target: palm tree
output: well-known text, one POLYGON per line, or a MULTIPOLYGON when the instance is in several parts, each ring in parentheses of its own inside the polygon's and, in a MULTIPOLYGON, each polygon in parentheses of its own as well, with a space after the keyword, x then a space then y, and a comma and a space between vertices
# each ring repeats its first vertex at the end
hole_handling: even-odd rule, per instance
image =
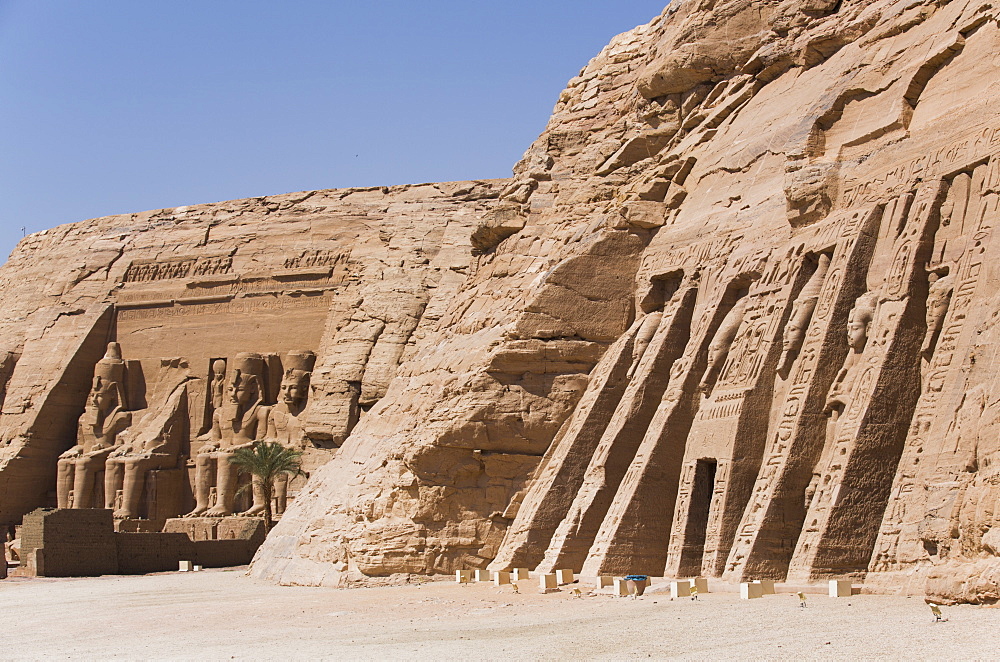
POLYGON ((274 480, 282 475, 295 476, 303 474, 300 465, 301 451, 288 448, 277 442, 267 441, 257 441, 250 447, 238 448, 231 456, 231 463, 236 466, 240 474, 250 474, 255 491, 259 490, 262 502, 266 531, 270 531, 273 525, 271 504, 274 490, 274 480))

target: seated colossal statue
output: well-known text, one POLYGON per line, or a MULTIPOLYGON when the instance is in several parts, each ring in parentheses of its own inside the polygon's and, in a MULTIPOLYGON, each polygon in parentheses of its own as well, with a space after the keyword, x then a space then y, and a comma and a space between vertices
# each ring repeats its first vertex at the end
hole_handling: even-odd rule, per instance
MULTIPOLYGON (((266 440, 280 442, 284 447, 302 451, 307 446, 300 417, 306 406, 308 399, 310 378, 317 355, 307 350, 288 352, 284 362, 284 371, 277 404, 269 409, 266 440)), ((283 513, 287 504, 287 493, 289 478, 288 474, 281 474, 275 478, 274 491, 276 506, 274 512, 278 515, 283 513)), ((243 515, 256 515, 264 511, 264 498, 262 490, 254 484, 254 504, 243 515)))
POLYGON ((136 423, 131 439, 112 452, 106 461, 105 488, 106 507, 115 510, 114 517, 121 519, 134 519, 142 516, 140 505, 148 473, 154 470, 176 469, 178 465, 182 446, 190 428, 187 419, 187 389, 186 382, 182 381, 170 391, 165 404, 157 407, 142 421, 136 423), (116 509, 117 494, 121 491, 121 502, 116 509))
POLYGON ((126 407, 124 383, 125 367, 118 343, 110 342, 105 355, 95 366, 93 384, 84 413, 79 420, 76 444, 60 456, 57 463, 57 503, 59 508, 89 508, 95 506, 94 495, 97 476, 105 467, 105 461, 120 444, 119 435, 131 425, 132 417, 126 407))
POLYGON ((185 516, 192 517, 202 516, 221 517, 233 514, 237 487, 237 471, 230 461, 234 451, 249 446, 266 435, 268 410, 263 401, 263 387, 264 361, 261 355, 253 353, 240 353, 234 358, 227 372, 227 394, 225 402, 213 412, 211 429, 195 458, 195 491, 196 507, 185 516), (210 507, 211 491, 214 486, 216 491, 216 504, 210 507))

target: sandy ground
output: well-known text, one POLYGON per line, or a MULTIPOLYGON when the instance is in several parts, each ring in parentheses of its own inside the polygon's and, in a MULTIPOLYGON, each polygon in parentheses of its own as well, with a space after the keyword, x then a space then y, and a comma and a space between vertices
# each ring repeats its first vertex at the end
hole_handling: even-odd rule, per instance
POLYGON ((751 659, 829 658, 934 659, 1000 659, 1000 608, 965 606, 943 608, 949 622, 933 623, 929 609, 920 598, 860 595, 838 599, 810 594, 805 610, 788 593, 745 602, 733 593, 711 593, 695 601, 651 593, 637 599, 599 595, 576 597, 568 590, 541 596, 534 581, 522 583, 520 593, 486 584, 462 585, 442 581, 410 586, 345 590, 274 586, 248 578, 239 570, 72 579, 10 579, 0 581, 0 658, 149 659, 306 659, 620 659, 624 658, 751 659))

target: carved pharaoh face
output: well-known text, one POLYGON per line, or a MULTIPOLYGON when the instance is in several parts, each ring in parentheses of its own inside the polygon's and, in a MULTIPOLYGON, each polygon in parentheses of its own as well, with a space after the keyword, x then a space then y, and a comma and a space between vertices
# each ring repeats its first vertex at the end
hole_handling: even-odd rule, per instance
POLYGON ((242 407, 244 407, 253 402, 257 395, 256 380, 253 376, 244 376, 237 370, 232 381, 229 383, 228 392, 230 401, 242 407))
POLYGON ((100 376, 95 376, 90 398, 91 405, 98 410, 104 411, 111 408, 116 404, 115 383, 100 376))
POLYGON ((782 344, 783 350, 787 352, 796 350, 799 344, 798 339, 805 330, 799 318, 799 305, 797 302, 793 307, 791 315, 783 333, 782 344))
POLYGON ((290 370, 284 376, 280 386, 280 395, 281 399, 286 405, 298 407, 303 405, 308 393, 308 374, 302 371, 290 370))
POLYGON ((847 325, 847 336, 850 347, 856 351, 860 352, 864 349, 867 339, 868 321, 862 316, 852 312, 847 325))

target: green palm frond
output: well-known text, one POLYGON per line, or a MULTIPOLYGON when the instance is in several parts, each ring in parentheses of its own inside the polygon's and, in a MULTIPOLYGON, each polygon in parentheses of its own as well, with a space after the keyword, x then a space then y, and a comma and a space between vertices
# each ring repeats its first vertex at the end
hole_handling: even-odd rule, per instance
POLYGON ((245 474, 250 474, 256 479, 266 482, 270 481, 282 474, 297 476, 303 473, 300 466, 302 452, 285 447, 278 442, 258 441, 251 447, 236 449, 231 458, 231 463, 236 466, 239 472, 245 474))
POLYGON ((257 441, 252 446, 238 449, 233 452, 230 461, 237 469, 240 474, 251 474, 253 484, 259 488, 263 503, 263 513, 266 530, 269 532, 273 524, 271 506, 275 478, 283 474, 294 476, 305 474, 300 467, 302 452, 284 446, 278 442, 266 441, 257 441))

